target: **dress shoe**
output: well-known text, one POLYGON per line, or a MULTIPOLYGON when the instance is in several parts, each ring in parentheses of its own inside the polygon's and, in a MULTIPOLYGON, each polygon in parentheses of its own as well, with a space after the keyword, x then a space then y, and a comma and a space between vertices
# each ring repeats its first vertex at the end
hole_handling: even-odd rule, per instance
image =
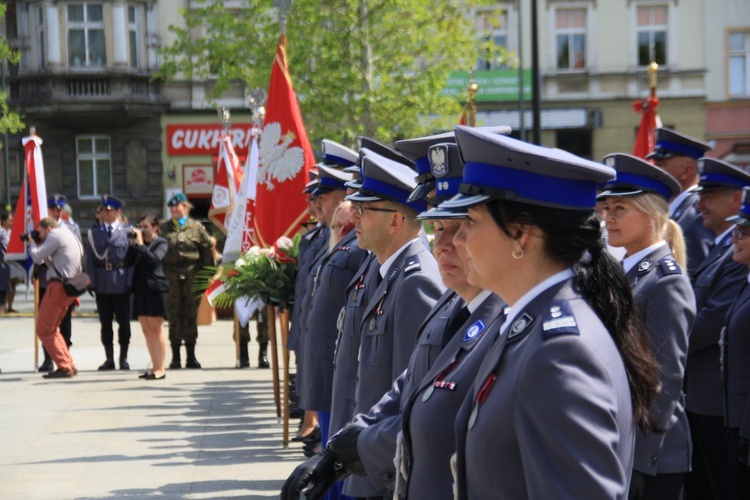
POLYGON ((179 369, 181 368, 180 361, 179 359, 175 360, 172 360, 168 368, 171 369, 179 369))
POLYGON ((52 372, 54 369, 54 364, 51 360, 48 362, 44 362, 38 369, 39 372, 52 372))
POLYGON ((315 439, 320 440, 320 430, 319 426, 315 426, 311 431, 304 435, 297 435, 290 440, 293 442, 299 442, 311 439, 315 439))
POLYGON ((119 363, 120 365, 120 370, 130 370, 130 367, 128 362, 127 359, 121 359, 119 363))
POLYGON ((166 375, 165 373, 160 376, 156 376, 156 375, 152 373, 148 373, 144 378, 146 380, 160 380, 165 379, 166 375))
POLYGON ((73 369, 74 370, 63 370, 58 368, 58 369, 52 372, 43 375, 43 378, 47 379, 70 378, 74 377, 77 373, 77 370, 73 369))
POLYGON ((192 369, 201 369, 202 367, 198 360, 194 358, 186 360, 185 368, 192 369))
POLYGON ((113 360, 106 360, 103 364, 98 367, 98 370, 101 371, 115 370, 116 368, 115 364, 113 360))
POLYGON ((138 376, 139 379, 144 379, 151 373, 147 371, 138 376))

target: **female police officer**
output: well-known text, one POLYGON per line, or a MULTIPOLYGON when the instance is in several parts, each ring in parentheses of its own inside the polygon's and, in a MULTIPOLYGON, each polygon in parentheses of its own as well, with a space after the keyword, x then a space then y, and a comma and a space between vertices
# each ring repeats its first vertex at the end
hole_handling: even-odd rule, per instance
POLYGON ((622 270, 605 252, 595 211, 597 185, 614 177, 613 169, 566 153, 460 126, 455 132, 465 165, 462 194, 440 205, 447 209, 468 208, 467 218, 453 241, 468 252, 468 282, 496 293, 510 304, 511 310, 486 354, 456 420, 456 486, 458 498, 622 498, 627 494, 633 455, 634 424, 650 427, 649 408, 657 390, 657 368, 635 310, 634 301, 622 270))

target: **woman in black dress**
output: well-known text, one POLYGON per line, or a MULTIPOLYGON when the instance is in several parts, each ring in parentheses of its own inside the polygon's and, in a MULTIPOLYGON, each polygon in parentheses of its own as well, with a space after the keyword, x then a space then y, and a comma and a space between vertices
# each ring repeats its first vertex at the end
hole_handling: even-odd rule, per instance
POLYGON ((140 218, 130 237, 130 243, 134 246, 136 257, 133 284, 133 314, 140 322, 152 363, 152 369, 139 376, 147 380, 165 379, 165 363, 167 344, 163 329, 164 320, 167 316, 167 291, 170 285, 163 273, 161 261, 167 250, 168 243, 159 233, 159 219, 153 215, 147 215, 140 218))

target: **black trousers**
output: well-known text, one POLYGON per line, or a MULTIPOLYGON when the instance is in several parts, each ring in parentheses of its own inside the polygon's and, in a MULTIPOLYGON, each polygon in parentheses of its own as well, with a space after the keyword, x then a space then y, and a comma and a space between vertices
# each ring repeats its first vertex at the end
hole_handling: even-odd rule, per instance
POLYGON ((682 500, 684 497, 684 491, 685 473, 657 474, 656 477, 633 470, 629 495, 629 500, 682 500))
POLYGON ((750 466, 746 463, 740 462, 739 441, 739 429, 735 428, 727 428, 726 434, 728 457, 728 470, 729 480, 730 498, 745 499, 750 498, 750 466))
POLYGON ((723 417, 696 414, 691 412, 687 412, 693 444, 693 470, 686 476, 686 497, 690 499, 700 499, 709 498, 724 499, 731 498, 728 486, 728 456, 723 417))
POLYGON ((131 309, 130 304, 130 297, 128 293, 122 294, 102 294, 96 293, 96 301, 101 329, 101 341, 105 348, 112 346, 114 334, 113 329, 113 318, 117 321, 118 327, 118 342, 121 347, 129 345, 131 335, 130 320, 131 309))
MULTIPOLYGON (((69 349, 72 345, 72 317, 73 307, 71 306, 68 310, 59 327, 60 332, 66 343, 69 349)), ((53 362, 47 351, 42 346, 45 364, 53 362)), ((39 293, 39 303, 41 304, 42 299, 46 291, 46 288, 40 288, 39 293)))

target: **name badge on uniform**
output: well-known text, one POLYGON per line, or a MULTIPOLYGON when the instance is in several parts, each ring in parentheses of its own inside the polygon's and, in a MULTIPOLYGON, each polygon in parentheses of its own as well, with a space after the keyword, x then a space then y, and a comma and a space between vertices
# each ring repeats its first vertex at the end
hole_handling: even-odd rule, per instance
POLYGON ((476 338, 480 335, 485 328, 485 324, 481 320, 477 320, 475 323, 468 327, 464 334, 463 341, 467 342, 476 338))
POLYGON ((369 327, 368 325, 369 331, 373 331, 376 329, 377 323, 377 322, 375 317, 372 317, 369 323, 369 327))

